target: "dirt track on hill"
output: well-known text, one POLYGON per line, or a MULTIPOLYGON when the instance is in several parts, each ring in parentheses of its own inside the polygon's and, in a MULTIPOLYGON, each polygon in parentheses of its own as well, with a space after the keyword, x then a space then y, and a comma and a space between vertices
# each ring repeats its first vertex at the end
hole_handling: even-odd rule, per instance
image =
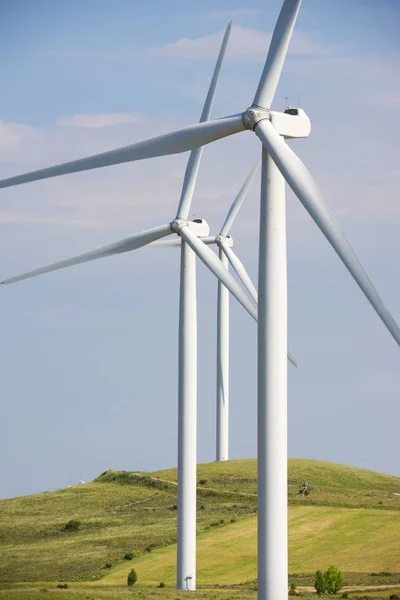
MULTIPOLYGON (((343 586, 340 591, 343 592, 349 591, 348 592, 360 591, 383 590, 381 591, 399 588, 399 584, 388 584, 386 585, 381 585, 359 586, 343 586)), ((311 593, 315 592, 315 588, 312 586, 297 586, 296 589, 299 592, 304 592, 311 593)))

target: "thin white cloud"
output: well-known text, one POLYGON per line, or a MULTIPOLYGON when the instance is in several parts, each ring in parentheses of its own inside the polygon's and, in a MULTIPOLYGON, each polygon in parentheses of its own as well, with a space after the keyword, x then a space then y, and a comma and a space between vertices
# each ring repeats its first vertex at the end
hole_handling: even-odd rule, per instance
POLYGON ((82 113, 59 118, 56 124, 62 126, 84 128, 100 128, 129 123, 137 123, 142 121, 141 115, 137 113, 103 113, 93 114, 82 113))
MULTIPOLYGON (((158 58, 189 60, 200 60, 214 58, 218 52, 223 34, 222 30, 218 32, 197 38, 182 38, 174 42, 153 48, 149 51, 152 56, 158 58)), ((272 34, 248 27, 233 25, 231 39, 226 52, 227 59, 264 60, 269 46, 272 34)), ((308 35, 301 32, 295 32, 289 50, 289 56, 320 56, 326 54, 326 49, 308 35)))
POLYGON ((5 160, 10 159, 12 152, 18 149, 22 142, 30 141, 39 135, 39 132, 33 127, 20 123, 0 121, 0 160, 5 160))

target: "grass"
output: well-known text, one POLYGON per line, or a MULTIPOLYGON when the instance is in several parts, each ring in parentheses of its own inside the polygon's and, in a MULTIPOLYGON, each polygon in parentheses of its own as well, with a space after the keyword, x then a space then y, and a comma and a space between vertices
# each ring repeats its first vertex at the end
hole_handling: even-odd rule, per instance
MULTIPOLYGON (((312 490, 308 499, 308 503, 321 505, 355 507, 400 509, 400 478, 371 471, 338 464, 316 460, 302 459, 289 459, 288 466, 288 486, 289 504, 297 505, 304 500, 298 494, 299 487, 304 481, 308 481, 312 490)), ((198 465, 197 477, 198 481, 207 481, 198 488, 209 488, 220 491, 257 495, 257 479, 256 462, 253 458, 234 461, 198 465)), ((176 483, 177 473, 175 468, 170 470, 154 472, 152 476, 176 483)))
MULTIPOLYGON (((369 509, 350 509, 331 507, 294 507, 289 510, 289 570, 291 574, 305 573, 313 573, 320 568, 326 570, 332 562, 339 565, 344 572, 372 572, 377 568, 382 572, 395 572, 399 567, 400 545, 398 513, 394 511, 376 511, 369 509)), ((256 579, 256 518, 252 517, 208 531, 198 536, 197 553, 198 565, 197 582, 204 585, 212 585, 216 582, 227 585, 236 584, 256 579)), ((172 545, 143 556, 134 561, 134 566, 143 585, 152 586, 162 581, 172 586, 175 579, 176 545, 172 545)), ((123 584, 132 565, 122 565, 114 569, 101 580, 102 584, 123 584)))
MULTIPOLYGON (((57 589, 54 584, 39 584, 35 586, 31 585, 18 586, 12 589, 0 589, 0 600, 129 600, 179 600, 187 597, 187 592, 168 588, 148 588, 137 586, 133 588, 121 587, 94 587, 90 585, 74 584, 65 590, 57 589)), ((195 595, 197 600, 256 600, 258 592, 243 585, 241 588, 230 588, 198 589, 195 595)), ((357 591, 349 592, 349 598, 363 597, 372 599, 380 598, 388 600, 390 595, 395 593, 400 594, 400 588, 395 588, 384 590, 379 588, 366 591, 357 591)), ((307 600, 316 600, 317 596, 313 593, 300 592, 298 597, 307 600)))
MULTIPOLYGON (((96 600, 110 592, 123 599, 124 590, 112 586, 125 584, 127 572, 134 566, 138 573, 140 585, 157 585, 161 580, 172 586, 175 576, 176 506, 176 469, 152 473, 106 471, 92 483, 56 491, 0 501, 0 582, 95 582, 96 600), (61 531, 70 518, 81 521, 81 528, 75 532, 61 531), (134 561, 123 561, 126 551, 135 553, 134 561)), ((364 584, 381 582, 371 579, 370 572, 400 572, 396 556, 400 556, 400 478, 315 460, 290 459, 288 476, 290 537, 290 569, 297 582, 311 581, 313 571, 333 563, 346 572, 346 577, 364 584), (312 492, 303 499, 297 491, 304 480, 308 481, 312 492)), ((198 583, 234 585, 255 579, 256 477, 256 461, 251 459, 198 465, 198 583), (220 566, 221 552, 229 558, 220 566)), ((51 593, 79 598, 79 586, 71 590, 58 590, 51 593)), ((0 588, 0 598, 14 599, 9 588, 6 596, 0 588)), ((387 582, 396 583, 400 578, 394 574, 387 582)), ((45 594, 33 587, 29 593, 36 594, 45 594)), ((13 594, 23 594, 22 588, 13 589, 13 594)))
MULTIPOLYGON (((155 588, 151 589, 139 587, 131 588, 124 588, 118 587, 112 588, 108 587, 104 589, 97 587, 95 589, 90 586, 81 586, 77 585, 71 586, 66 590, 57 589, 54 585, 50 585, 37 587, 28 586, 15 589, 0 590, 0 600, 129 600, 179 600, 187 597, 187 592, 169 588, 165 588, 159 589, 155 588), (47 589, 47 593, 41 590, 47 589)), ((197 600, 256 600, 256 591, 243 589, 239 590, 226 590, 197 590, 195 595, 197 600)))

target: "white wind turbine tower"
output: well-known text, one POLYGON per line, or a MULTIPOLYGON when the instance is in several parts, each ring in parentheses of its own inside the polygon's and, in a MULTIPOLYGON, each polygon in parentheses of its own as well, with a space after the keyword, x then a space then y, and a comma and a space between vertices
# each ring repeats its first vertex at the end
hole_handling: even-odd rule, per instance
MULTIPOLYGON (((187 151, 248 129, 255 132, 262 145, 262 179, 261 183, 258 300, 258 596, 259 600, 287 600, 288 582, 287 501, 287 291, 286 252, 285 179, 340 258, 395 340, 400 346, 400 329, 387 309, 324 201, 311 175, 303 163, 284 141, 289 138, 308 137, 310 130, 309 118, 299 109, 287 109, 284 114, 272 111, 271 106, 278 83, 301 2, 301 0, 285 0, 273 33, 265 65, 252 105, 246 110, 238 114, 190 126, 170 133, 104 153, 6 179, 0 182, 2 188, 51 177, 133 161, 187 151)), ((77 262, 132 249, 173 232, 178 233, 253 315, 254 305, 248 306, 248 300, 212 251, 199 240, 188 222, 183 219, 177 219, 170 224, 145 232, 91 253, 77 262)))

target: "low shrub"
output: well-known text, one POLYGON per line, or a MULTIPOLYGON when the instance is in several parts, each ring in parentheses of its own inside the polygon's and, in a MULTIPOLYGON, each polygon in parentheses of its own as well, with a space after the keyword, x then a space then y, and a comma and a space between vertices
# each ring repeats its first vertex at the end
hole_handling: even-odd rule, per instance
POLYGON ((290 584, 289 595, 292 596, 297 595, 296 586, 295 582, 292 581, 290 584))
POLYGON ((134 557, 134 553, 131 552, 127 552, 124 556, 124 560, 132 560, 134 557))
POLYGON ((77 520, 71 519, 73 520, 68 521, 64 527, 63 527, 62 531, 66 531, 70 532, 74 531, 78 531, 80 527, 81 523, 79 520, 77 520))

